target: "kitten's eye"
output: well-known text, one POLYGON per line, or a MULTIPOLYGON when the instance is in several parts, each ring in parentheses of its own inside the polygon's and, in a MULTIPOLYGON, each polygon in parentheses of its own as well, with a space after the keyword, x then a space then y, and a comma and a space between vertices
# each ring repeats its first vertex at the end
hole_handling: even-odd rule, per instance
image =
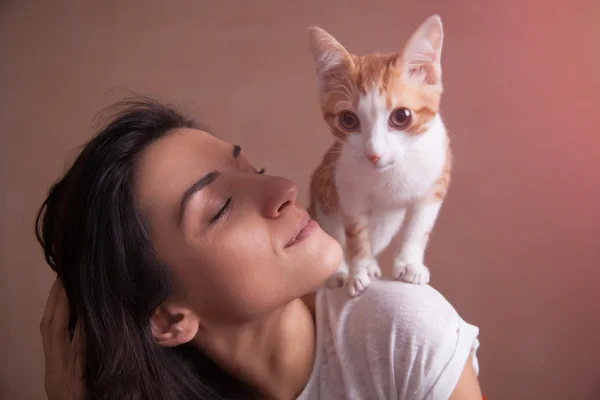
POLYGON ((341 128, 347 131, 351 131, 356 130, 359 126, 359 118, 354 112, 345 110, 347 111, 343 111, 339 114, 338 121, 341 128))
POLYGON ((404 128, 410 125, 412 121, 412 114, 410 110, 406 108, 397 108, 390 114, 389 123, 393 128, 404 128))

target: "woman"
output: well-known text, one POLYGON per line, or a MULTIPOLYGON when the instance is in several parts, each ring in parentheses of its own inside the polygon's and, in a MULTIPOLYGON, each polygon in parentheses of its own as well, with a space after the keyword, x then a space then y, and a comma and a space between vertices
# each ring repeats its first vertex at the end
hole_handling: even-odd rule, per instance
POLYGON ((144 99, 120 102, 109 122, 83 149, 71 169, 52 188, 39 214, 36 230, 48 262, 60 278, 52 290, 41 326, 46 358, 46 389, 50 399, 80 398, 99 399, 244 399, 248 398, 299 399, 480 399, 475 353, 478 329, 462 320, 450 304, 431 287, 381 281, 373 283, 362 295, 350 301, 343 290, 317 290, 341 262, 341 246, 318 227, 296 203, 297 187, 287 179, 265 175, 246 159, 240 148, 215 138, 175 111, 156 102, 144 99))

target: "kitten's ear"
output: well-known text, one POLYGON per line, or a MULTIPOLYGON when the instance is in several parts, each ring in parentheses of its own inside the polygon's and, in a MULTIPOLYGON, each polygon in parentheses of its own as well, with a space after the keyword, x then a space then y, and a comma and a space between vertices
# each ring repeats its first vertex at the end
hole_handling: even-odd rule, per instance
POLYGON ((443 42, 443 28, 441 18, 437 15, 433 15, 426 20, 413 34, 408 41, 403 51, 403 59, 409 75, 419 78, 423 83, 436 84, 441 82, 441 57, 443 42))
POLYGON ((317 75, 321 86, 325 85, 331 80, 338 76, 346 74, 351 70, 353 63, 351 56, 343 46, 332 36, 324 30, 318 27, 309 27, 309 39, 314 60, 316 64, 317 75))

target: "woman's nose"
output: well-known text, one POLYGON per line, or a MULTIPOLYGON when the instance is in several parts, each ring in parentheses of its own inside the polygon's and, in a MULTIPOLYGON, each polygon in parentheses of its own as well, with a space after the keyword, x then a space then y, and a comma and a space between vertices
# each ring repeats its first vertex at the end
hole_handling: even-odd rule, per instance
POLYGON ((267 185, 267 187, 262 188, 265 192, 264 213, 267 218, 277 218, 283 214, 288 209, 296 203, 297 195, 297 186, 291 181, 287 179, 278 177, 274 177, 267 185))

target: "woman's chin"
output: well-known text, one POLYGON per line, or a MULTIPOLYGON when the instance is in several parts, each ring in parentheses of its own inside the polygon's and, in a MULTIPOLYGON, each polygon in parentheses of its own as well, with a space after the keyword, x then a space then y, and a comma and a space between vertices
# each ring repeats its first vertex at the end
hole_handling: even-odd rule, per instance
POLYGON ((307 240, 296 245, 299 251, 296 251, 297 261, 293 280, 296 284, 298 289, 305 293, 313 292, 323 285, 326 281, 339 267, 342 261, 343 255, 342 246, 334 239, 321 230, 307 240))
POLYGON ((339 267, 343 259, 343 251, 341 245, 335 239, 328 235, 326 235, 327 237, 323 239, 323 246, 322 253, 319 258, 324 277, 323 281, 330 277, 339 267))

